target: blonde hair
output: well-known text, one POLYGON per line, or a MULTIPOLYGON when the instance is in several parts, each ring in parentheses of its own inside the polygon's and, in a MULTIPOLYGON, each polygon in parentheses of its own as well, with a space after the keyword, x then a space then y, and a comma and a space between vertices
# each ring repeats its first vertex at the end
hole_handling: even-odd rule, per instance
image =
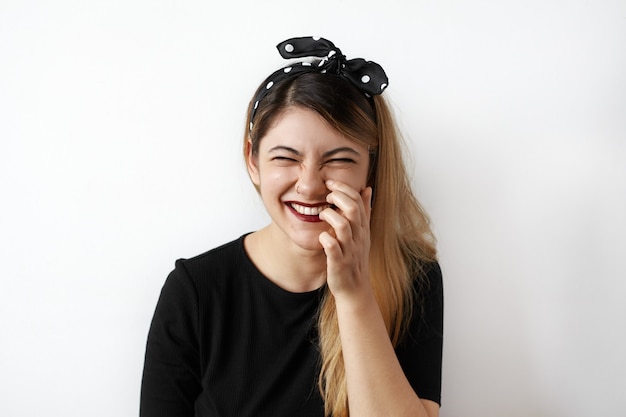
MULTIPOLYGON (((302 106, 316 111, 336 129, 347 137, 365 144, 371 151, 369 185, 373 186, 374 194, 371 215, 370 280, 392 343, 395 347, 403 334, 414 309, 413 303, 414 279, 420 288, 423 264, 436 261, 435 239, 431 230, 429 218, 413 194, 403 158, 402 141, 388 105, 382 96, 367 98, 342 77, 329 74, 307 73, 282 82, 259 103, 252 127, 249 131, 252 103, 250 103, 244 138, 244 156, 248 139, 252 144, 252 152, 257 153, 259 142, 271 126, 275 118, 291 106, 302 106)), ((326 416, 349 417, 346 379, 334 299, 327 288, 318 313, 319 346, 321 357, 318 385, 324 401, 326 416)))

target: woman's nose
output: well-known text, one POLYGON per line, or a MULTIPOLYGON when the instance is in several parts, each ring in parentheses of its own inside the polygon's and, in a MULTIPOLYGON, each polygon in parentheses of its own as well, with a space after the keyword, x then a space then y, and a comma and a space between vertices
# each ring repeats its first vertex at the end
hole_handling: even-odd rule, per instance
POLYGON ((325 179, 322 174, 323 174, 319 167, 302 167, 296 186, 297 193, 303 196, 311 198, 320 197, 325 197, 327 190, 325 183, 325 179))

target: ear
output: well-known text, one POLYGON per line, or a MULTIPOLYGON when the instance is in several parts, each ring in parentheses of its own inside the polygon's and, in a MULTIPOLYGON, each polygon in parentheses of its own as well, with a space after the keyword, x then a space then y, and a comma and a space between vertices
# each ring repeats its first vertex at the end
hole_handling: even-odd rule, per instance
POLYGON ((246 162, 249 175, 253 183, 258 187, 260 184, 260 179, 258 163, 258 156, 254 155, 252 151, 252 144, 250 140, 246 141, 246 162))

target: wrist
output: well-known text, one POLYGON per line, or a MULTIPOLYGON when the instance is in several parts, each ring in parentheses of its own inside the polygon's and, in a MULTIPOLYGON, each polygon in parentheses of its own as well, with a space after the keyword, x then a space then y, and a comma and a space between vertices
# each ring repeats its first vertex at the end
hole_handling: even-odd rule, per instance
POLYGON ((336 294, 332 293, 335 299, 335 304, 338 312, 354 313, 359 315, 364 314, 367 310, 371 310, 374 306, 378 310, 378 305, 372 287, 369 285, 350 291, 346 291, 336 294))

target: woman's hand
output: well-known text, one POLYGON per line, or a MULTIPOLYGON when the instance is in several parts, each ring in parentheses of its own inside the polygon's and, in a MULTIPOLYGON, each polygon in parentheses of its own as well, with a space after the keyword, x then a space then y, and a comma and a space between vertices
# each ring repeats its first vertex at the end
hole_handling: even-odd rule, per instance
POLYGON ((327 181, 326 185, 331 192, 327 196, 327 202, 335 207, 326 209, 320 213, 320 218, 331 226, 331 231, 320 233, 319 240, 327 257, 327 283, 334 297, 350 297, 371 289, 369 278, 370 222, 371 209, 372 187, 367 187, 360 193, 346 184, 338 181, 327 181))
POLYGON ((336 208, 329 208, 320 213, 320 218, 331 226, 330 230, 320 234, 319 239, 327 258, 327 284, 335 299, 341 344, 346 375, 350 414, 361 416, 438 416, 438 404, 427 400, 421 401, 409 383, 396 356, 384 321, 374 295, 369 276, 370 224, 372 190, 369 186, 359 193, 345 183, 328 181, 325 186, 331 191, 326 200, 336 208))

